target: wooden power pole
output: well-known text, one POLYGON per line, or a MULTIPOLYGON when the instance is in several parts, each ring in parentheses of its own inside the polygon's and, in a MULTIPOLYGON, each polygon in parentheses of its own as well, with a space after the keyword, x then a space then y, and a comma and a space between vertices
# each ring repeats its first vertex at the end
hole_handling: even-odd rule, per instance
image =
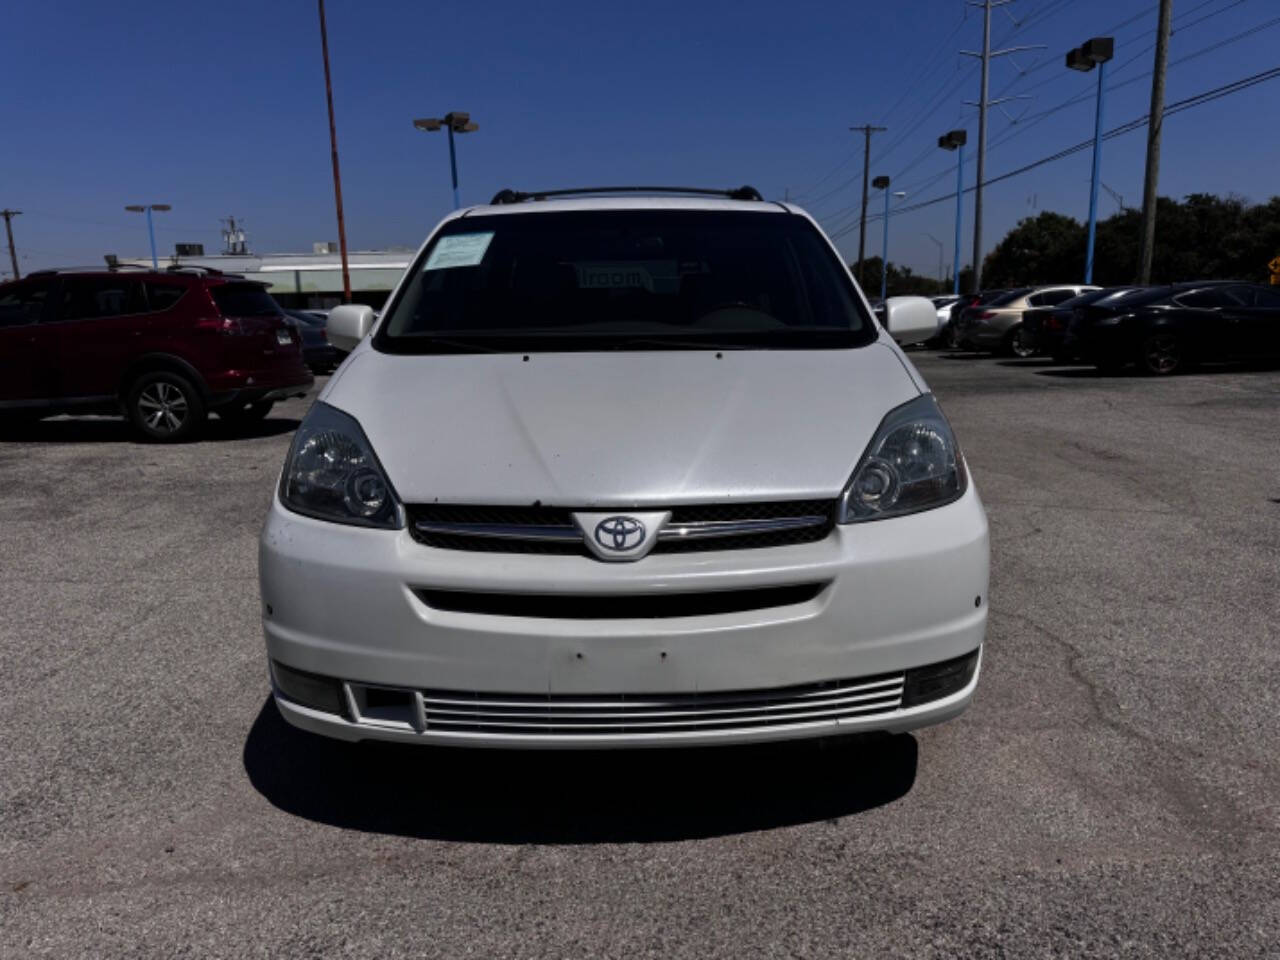
POLYGON ((1150 284, 1154 249, 1159 163, 1168 45, 1171 30, 1172 0, 1161 0, 1160 5, 1151 98, 1142 213, 1141 253, 1137 280, 1138 284, 1150 284))
POLYGON ((330 136, 333 174, 344 296, 344 303, 348 303, 352 300, 344 219, 338 153, 331 86, 330 70, 327 43, 327 33, 324 6, 324 0, 318 0, 318 5, 322 44, 330 136))
POLYGON ((866 226, 870 161, 870 149, 871 135, 875 132, 885 132, 885 127, 867 124, 861 126, 851 127, 851 131, 862 132, 865 138, 864 163, 862 182, 861 211, 858 256, 856 272, 857 281, 861 286, 865 250, 866 226))
POLYGON ((21 211, 8 209, 0 210, 0 215, 4 218, 14 281, 20 278, 19 270, 11 225, 11 221, 14 216, 21 215, 21 211))

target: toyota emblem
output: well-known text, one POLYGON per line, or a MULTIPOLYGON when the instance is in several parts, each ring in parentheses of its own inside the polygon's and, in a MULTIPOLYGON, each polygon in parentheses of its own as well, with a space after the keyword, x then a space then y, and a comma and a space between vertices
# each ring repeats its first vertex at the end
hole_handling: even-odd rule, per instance
POLYGON ((645 541, 646 529, 642 522, 632 517, 624 516, 611 516, 597 523, 594 530, 594 538, 597 544, 607 550, 618 552, 630 551, 640 546, 645 541))

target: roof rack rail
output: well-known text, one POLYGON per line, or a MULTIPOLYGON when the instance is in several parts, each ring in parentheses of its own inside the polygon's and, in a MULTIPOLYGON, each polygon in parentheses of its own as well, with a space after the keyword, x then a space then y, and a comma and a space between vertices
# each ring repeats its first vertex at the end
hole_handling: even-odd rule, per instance
POLYGON ((163 271, 169 273, 187 272, 200 274, 223 275, 225 271, 215 268, 201 265, 191 264, 169 264, 163 271))
POLYGON ((588 187, 525 192, 508 189, 500 190, 490 201, 491 205, 515 204, 533 200, 543 200, 551 197, 584 196, 603 194, 671 194, 724 197, 729 199, 749 201, 763 201, 762 195, 753 186, 745 185, 737 188, 725 189, 667 186, 610 186, 588 187))
POLYGON ((74 266, 51 267, 30 271, 24 276, 28 277, 40 275, 58 275, 78 273, 94 273, 115 272, 121 269, 135 269, 149 272, 151 268, 136 264, 118 264, 116 265, 96 265, 74 266))

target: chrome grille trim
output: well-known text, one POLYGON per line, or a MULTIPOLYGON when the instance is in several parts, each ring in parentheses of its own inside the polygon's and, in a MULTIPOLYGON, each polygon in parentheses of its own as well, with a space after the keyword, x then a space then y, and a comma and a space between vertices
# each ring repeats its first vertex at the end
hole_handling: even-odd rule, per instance
POLYGON ((583 533, 576 526, 540 525, 519 525, 430 521, 418 521, 413 525, 418 532, 429 535, 447 535, 538 542, 582 542, 583 533))
POLYGON ((670 523, 658 532, 659 541, 703 539, 758 534, 804 529, 825 525, 829 519, 824 516, 803 516, 737 521, 707 521, 675 524, 670 523))
MULTIPOLYGON (((405 505, 411 537, 430 547, 463 551, 595 557, 575 517, 583 512, 603 513, 601 506, 497 505, 433 503, 405 505)), ((835 527, 836 501, 823 499, 771 501, 738 501, 667 505, 671 517, 662 529, 651 532, 654 554, 753 549, 812 543, 825 539, 835 527)), ((655 512, 656 506, 612 507, 611 511, 624 516, 629 512, 655 512)))
MULTIPOLYGON (((735 521, 706 521, 666 525, 657 533, 658 541, 688 540, 760 534, 803 529, 821 526, 829 522, 826 516, 803 516, 735 521)), ((431 521, 418 521, 413 525, 418 532, 429 535, 447 535, 541 542, 550 541, 567 542, 582 541, 584 534, 577 526, 541 525, 520 525, 431 521)))

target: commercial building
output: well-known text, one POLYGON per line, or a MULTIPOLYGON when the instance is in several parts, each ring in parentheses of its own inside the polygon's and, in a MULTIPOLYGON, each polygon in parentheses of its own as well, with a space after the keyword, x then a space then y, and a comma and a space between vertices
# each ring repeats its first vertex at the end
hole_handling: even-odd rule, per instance
MULTIPOLYGON (((318 244, 312 253, 251 254, 247 253, 204 255, 197 246, 183 244, 175 254, 161 261, 161 268, 172 265, 209 267, 265 283, 280 305, 295 308, 329 308, 342 302, 343 288, 340 254, 332 250, 333 244, 318 244)), ((415 252, 409 248, 377 251, 354 251, 348 253, 348 266, 353 302, 380 308, 410 262, 415 252)), ((150 267, 150 258, 129 258, 118 262, 150 267)))

